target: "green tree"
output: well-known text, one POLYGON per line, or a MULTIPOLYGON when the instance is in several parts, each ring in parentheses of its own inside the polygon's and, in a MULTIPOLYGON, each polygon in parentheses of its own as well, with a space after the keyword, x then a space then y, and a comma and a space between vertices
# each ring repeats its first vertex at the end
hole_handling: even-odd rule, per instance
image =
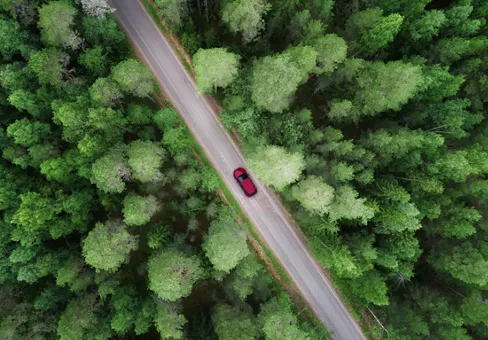
POLYGON ((347 184, 336 189, 335 198, 329 210, 329 218, 333 221, 343 219, 359 220, 361 224, 366 224, 374 215, 374 209, 366 204, 366 198, 358 198, 359 193, 347 184))
POLYGON ((445 24, 443 28, 444 34, 449 35, 461 37, 467 37, 475 34, 479 29, 481 25, 481 21, 476 19, 471 19, 469 18, 473 10, 473 6, 469 4, 470 2, 469 0, 467 5, 455 6, 450 8, 445 11, 445 18, 446 16, 445 24))
POLYGON ((176 250, 167 249, 159 252, 150 257, 148 264, 149 287, 158 297, 167 301, 175 301, 190 294, 195 282, 204 277, 204 272, 201 266, 200 260, 194 256, 188 256, 176 250))
POLYGON ((449 72, 448 67, 443 67, 439 65, 434 65, 432 66, 423 68, 424 83, 421 92, 418 96, 419 98, 428 100, 437 101, 447 97, 455 96, 458 92, 461 86, 465 81, 464 75, 454 75, 449 72))
POLYGON ((466 283, 482 287, 488 283, 488 261, 484 258, 483 254, 468 241, 463 242, 458 245, 453 245, 447 241, 439 242, 431 252, 428 259, 429 263, 437 270, 450 273, 453 277, 466 283))
POLYGON ((439 34, 441 28, 444 24, 446 19, 443 11, 439 10, 429 10, 431 11, 426 11, 419 17, 412 21, 408 27, 409 35, 411 40, 415 42, 417 41, 428 42, 430 41, 439 34))
POLYGON ((466 324, 471 325, 475 325, 478 323, 484 323, 486 326, 488 323, 488 303, 486 303, 486 299, 483 299, 483 296, 481 292, 474 289, 467 298, 463 300, 461 307, 463 318, 466 324))
POLYGON ((83 16, 82 20, 83 36, 85 40, 96 46, 103 46, 104 49, 110 52, 115 52, 123 54, 127 52, 128 46, 125 35, 119 28, 114 16, 110 15, 107 15, 103 18, 88 16, 83 16))
POLYGON ((156 307, 156 313, 154 322, 161 338, 162 339, 183 339, 183 332, 182 330, 187 321, 185 317, 181 312, 179 306, 173 303, 159 302, 156 307))
POLYGON ((295 43, 301 43, 307 44, 311 43, 324 34, 324 26, 320 20, 312 19, 312 17, 309 10, 306 9, 299 12, 297 12, 290 22, 288 29, 289 29, 292 40, 295 43))
POLYGON ((343 38, 340 37, 335 34, 328 34, 315 40, 314 44, 314 48, 317 53, 317 60, 319 71, 326 74, 334 71, 338 66, 338 64, 342 63, 346 58, 347 54, 347 45, 343 38))
POLYGON ((7 131, 7 135, 12 138, 13 138, 15 143, 25 147, 28 147, 38 143, 47 136, 50 132, 50 127, 48 124, 35 121, 31 121, 26 118, 20 119, 22 120, 17 120, 13 123, 8 126, 7 131))
POLYGON ((282 296, 279 299, 273 298, 261 305, 261 309, 258 316, 258 320, 262 326, 263 331, 267 339, 273 340, 284 339, 290 339, 309 340, 310 338, 308 334, 299 328, 297 317, 291 311, 291 301, 290 301, 282 296))
POLYGON ((137 296, 137 292, 133 286, 122 286, 116 288, 110 299, 110 304, 114 310, 114 313, 111 320, 111 327, 118 335, 122 335, 126 334, 133 329, 135 323, 139 312, 142 306, 137 296))
POLYGON ((20 89, 13 92, 8 96, 8 100, 11 105, 15 107, 20 111, 25 111, 31 115, 36 118, 41 118, 41 115, 44 110, 44 107, 37 96, 33 93, 25 90, 20 89))
POLYGON ((31 53, 28 63, 29 67, 38 78, 39 82, 42 84, 49 84, 55 86, 60 86, 63 81, 63 78, 66 72, 65 68, 69 61, 69 56, 55 49, 44 49, 31 53))
POLYGON ((140 97, 145 97, 153 92, 154 83, 151 72, 142 64, 138 61, 134 59, 128 59, 121 62, 112 68, 111 77, 119 86, 120 89, 125 92, 140 97))
POLYGON ((434 46, 433 46, 429 55, 433 60, 439 60, 441 64, 448 65, 470 56, 479 54, 488 50, 488 38, 482 36, 480 37, 467 38, 455 37, 442 39, 434 46))
POLYGON ((98 78, 89 89, 90 96, 94 103, 103 106, 114 106, 118 104, 121 100, 123 96, 120 89, 114 81, 108 78, 98 78))
POLYGON ((145 105, 133 104, 129 104, 127 108, 127 118, 129 122, 134 125, 138 125, 149 124, 153 121, 154 113, 152 109, 145 105))
POLYGON ((242 35, 244 43, 248 43, 254 40, 264 28, 264 23, 263 16, 271 9, 271 5, 265 0, 258 0, 250 2, 245 0, 230 0, 224 6, 222 12, 222 21, 226 23, 230 28, 231 32, 240 32, 242 35))
POLYGON ((375 305, 380 306, 388 305, 387 287, 384 279, 376 270, 371 270, 364 273, 357 278, 347 280, 347 284, 350 288, 353 295, 356 299, 364 305, 370 304, 371 303, 375 305))
POLYGON ((258 338, 259 332, 257 325, 252 314, 242 308, 232 306, 225 304, 221 304, 216 307, 213 313, 212 319, 216 332, 220 340, 252 340, 258 338))
POLYGON ((128 231, 126 226, 120 220, 109 220, 104 223, 97 223, 94 229, 90 231, 82 243, 83 253, 86 262, 97 270, 102 270, 114 272, 126 261, 130 252, 138 248, 138 237, 131 235, 128 231))
POLYGON ((101 306, 94 295, 83 295, 70 301, 65 309, 60 315, 57 329, 57 333, 61 340, 104 339, 109 339, 111 336, 110 324, 105 322, 101 314, 101 306))
POLYGON ((249 255, 249 250, 247 244, 247 232, 238 225, 234 220, 228 219, 213 221, 210 226, 208 236, 203 243, 202 247, 210 261, 217 270, 229 273, 231 269, 235 268, 242 259, 249 255))
POLYGON ((164 18, 174 29, 179 29, 183 25, 183 21, 187 15, 187 0, 156 0, 155 2, 158 7, 161 11, 164 18))
POLYGON ((386 47, 392 42, 400 30, 403 21, 403 17, 398 14, 392 14, 382 18, 376 23, 367 31, 362 35, 360 42, 362 50, 369 54, 373 54, 386 47))
POLYGON ((237 76, 239 64, 239 56, 233 53, 229 52, 224 48, 213 48, 211 49, 199 49, 197 53, 194 54, 193 61, 196 73, 197 83, 199 91, 210 93, 213 88, 214 93, 217 87, 227 87, 234 79, 237 76))
POLYGON ((61 206, 56 201, 49 197, 45 197, 39 193, 35 192, 28 192, 20 195, 20 205, 15 213, 13 214, 11 222, 20 226, 26 231, 30 231, 32 232, 47 227, 47 222, 54 219, 57 214, 61 211, 61 206))
POLYGON ((273 112, 281 112, 287 108, 299 84, 305 81, 314 68, 316 63, 317 52, 310 46, 291 47, 283 53, 273 56, 268 56, 256 61, 253 67, 252 94, 252 99, 257 106, 273 112))
POLYGON ((301 173, 305 167, 305 163, 303 155, 299 153, 290 153, 281 147, 272 145, 270 146, 262 147, 249 156, 249 167, 256 175, 260 179, 266 184, 274 187, 279 191, 283 190, 288 185, 297 181, 301 173), (278 171, 281 176, 275 176, 278 171))
POLYGON ((0 51, 3 56, 6 60, 10 60, 13 55, 20 52, 23 56, 27 56, 31 48, 28 42, 28 36, 27 32, 22 29, 18 22, 3 17, 0 20, 0 35, 2 38, 0 42, 0 51))
POLYGON ((153 142, 137 140, 131 143, 128 150, 128 163, 132 170, 133 177, 138 180, 144 183, 161 181, 162 175, 159 169, 165 156, 165 150, 153 142))
POLYGON ((334 188, 327 184, 321 177, 314 176, 310 176, 300 182, 292 188, 292 194, 294 198, 300 202, 305 209, 312 213, 321 214, 321 215, 329 212, 332 203, 334 199, 334 188))
POLYGON ((78 60, 79 64, 83 66, 90 72, 94 75, 98 76, 102 76, 107 73, 108 63, 107 55, 106 54, 101 46, 96 46, 86 50, 79 56, 78 60))
POLYGON ((358 87, 354 101, 355 105, 359 107, 363 115, 373 115, 388 110, 399 110, 408 100, 414 96, 423 82, 422 72, 420 67, 408 63, 406 64, 400 61, 393 61, 385 64, 380 62, 370 63, 359 75, 357 81, 358 87))
POLYGON ((76 8, 71 6, 68 2, 62 1, 52 1, 43 5, 39 10, 39 20, 38 25, 41 31, 41 40, 47 45, 55 47, 68 47, 72 49, 77 49, 82 41, 72 29, 71 27, 74 23, 74 18, 76 14, 76 8))
POLYGON ((97 160, 93 163, 92 170, 92 182, 97 185, 98 188, 106 192, 115 192, 119 193, 125 190, 125 185, 124 180, 130 179, 131 173, 128 162, 125 153, 126 146, 116 147, 110 150, 108 154, 97 160))
POLYGON ((124 206, 123 211, 124 217, 124 221, 127 225, 132 226, 138 226, 143 225, 150 221, 151 217, 160 209, 160 205, 157 200, 155 196, 150 195, 145 197, 132 194, 127 195, 123 202, 124 206))

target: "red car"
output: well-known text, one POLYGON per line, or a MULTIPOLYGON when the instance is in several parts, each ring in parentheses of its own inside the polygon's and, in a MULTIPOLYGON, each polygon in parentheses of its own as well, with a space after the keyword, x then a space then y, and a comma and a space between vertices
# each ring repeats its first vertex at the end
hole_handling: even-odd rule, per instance
POLYGON ((238 183, 243 190, 246 196, 250 197, 255 195, 257 192, 257 190, 255 186, 250 177, 244 168, 238 168, 236 169, 235 169, 233 174, 238 183))

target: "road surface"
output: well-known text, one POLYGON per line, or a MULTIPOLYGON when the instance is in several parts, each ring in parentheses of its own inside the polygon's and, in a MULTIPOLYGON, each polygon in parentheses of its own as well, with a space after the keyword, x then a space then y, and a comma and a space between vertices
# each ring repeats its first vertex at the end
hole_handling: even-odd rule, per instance
POLYGON ((232 176, 233 169, 246 165, 244 157, 224 129, 212 109, 203 98, 197 95, 194 82, 184 68, 170 46, 140 2, 136 0, 112 0, 112 6, 116 9, 115 14, 133 46, 137 49, 146 65, 150 68, 156 79, 185 121, 193 134, 204 150, 208 158, 224 181, 265 242, 279 260, 299 289, 303 297, 318 317, 328 329, 333 339, 352 340, 365 338, 356 322, 343 305, 328 279, 323 275, 321 269, 308 252, 291 225, 276 198, 254 177, 259 193, 251 198, 246 197, 232 176))

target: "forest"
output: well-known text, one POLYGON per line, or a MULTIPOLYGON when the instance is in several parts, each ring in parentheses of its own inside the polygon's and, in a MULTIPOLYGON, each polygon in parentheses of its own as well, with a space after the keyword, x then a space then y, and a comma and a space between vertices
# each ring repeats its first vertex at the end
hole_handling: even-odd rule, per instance
POLYGON ((232 206, 225 204, 216 192, 221 182, 215 171, 197 157, 195 141, 169 102, 159 105, 159 91, 148 69, 140 63, 117 24, 112 10, 106 1, 0 0, 0 29, 0 150, 0 339, 60 339, 64 340, 141 339, 240 339, 326 338, 324 329, 303 318, 287 293, 268 272, 266 266, 248 242, 248 230, 239 224, 232 206))
MULTIPOLYGON (((147 7, 154 7, 191 56, 199 91, 215 96, 224 108, 220 117, 226 128, 240 140, 252 174, 277 191, 305 234, 310 251, 330 275, 370 339, 488 339, 488 119, 488 1, 479 0, 143 0, 147 7)), ((216 192, 221 182, 213 169, 195 157, 196 143, 168 101, 160 108, 160 93, 149 71, 138 60, 118 25, 106 0, 0 0, 0 293, 0 338, 5 339, 272 339, 325 339, 322 329, 306 320, 249 245, 248 232, 216 192)))
POLYGON ((192 58, 199 90, 216 96, 223 105, 222 120, 229 131, 238 135, 253 174, 278 192, 307 236, 309 249, 321 264, 330 271, 336 286, 356 311, 362 325, 372 338, 399 339, 488 339, 488 128, 487 113, 488 91, 488 2, 484 0, 257 0, 153 0, 160 14, 179 38, 192 58))

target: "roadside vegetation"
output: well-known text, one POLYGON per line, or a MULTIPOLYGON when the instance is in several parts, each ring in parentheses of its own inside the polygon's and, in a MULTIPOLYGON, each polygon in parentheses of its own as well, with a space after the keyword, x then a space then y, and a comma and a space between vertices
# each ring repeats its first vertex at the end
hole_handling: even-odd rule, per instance
POLYGON ((0 339, 131 339, 135 338, 174 339, 317 339, 327 337, 322 328, 305 321, 282 288, 271 276, 248 242, 248 230, 239 224, 231 206, 223 203, 216 191, 221 182, 213 169, 195 157, 196 144, 186 127, 169 104, 162 108, 155 103, 158 91, 150 72, 136 59, 106 2, 101 0, 57 1, 1 0, 0 5, 0 150, 0 339))
POLYGON ((238 132, 253 174, 278 192, 308 237, 308 246, 320 263, 331 272, 335 284, 360 312, 362 325, 368 325, 372 336, 393 339, 486 339, 488 335, 488 126, 487 118, 488 85, 488 3, 483 0, 293 0, 211 0, 205 1, 153 0, 192 58, 200 90, 217 96, 223 105, 222 121, 229 130, 238 132))

